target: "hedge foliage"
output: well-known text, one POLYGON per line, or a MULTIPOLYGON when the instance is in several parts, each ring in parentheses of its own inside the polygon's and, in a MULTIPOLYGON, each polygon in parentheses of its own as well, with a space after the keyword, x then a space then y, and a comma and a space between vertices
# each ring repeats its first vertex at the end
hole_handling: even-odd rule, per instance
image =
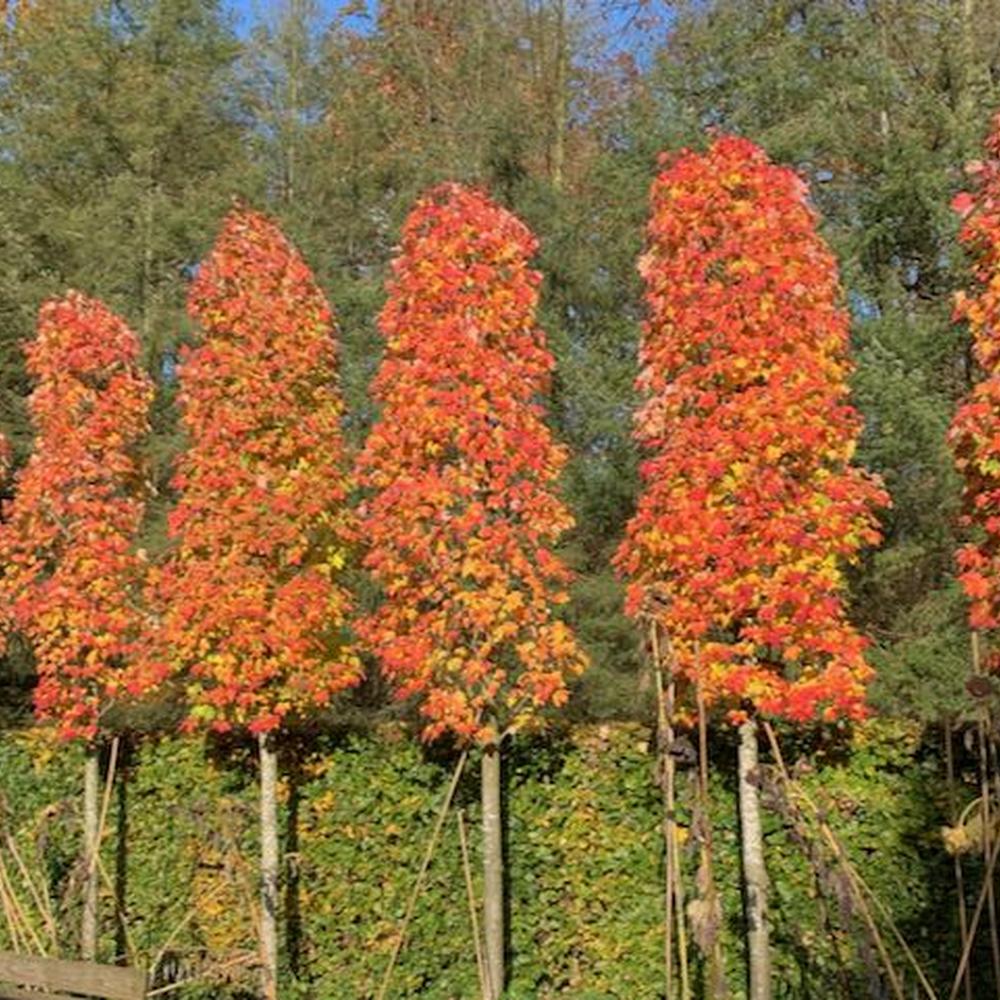
MULTIPOLYGON (((655 1000, 662 996, 662 839, 650 733, 636 723, 578 727, 513 744, 506 769, 509 851, 512 1000, 566 996, 581 1000, 655 1000)), ((103 959, 126 954, 150 968, 159 955, 158 986, 173 978, 200 977, 166 996, 234 998, 253 994, 257 778, 250 747, 165 737, 136 742, 122 757, 104 840, 103 959), (116 920, 115 891, 125 898, 124 921, 116 920)), ((422 748, 397 728, 374 733, 308 736, 283 749, 282 811, 285 828, 284 962, 287 997, 371 998, 377 990, 455 757, 442 750, 422 748)), ((951 859, 939 847, 945 790, 917 730, 897 723, 872 721, 845 737, 817 736, 785 749, 799 776, 938 983, 949 976, 953 931, 937 926, 937 914, 949 912, 951 859)), ((832 866, 814 868, 781 794, 765 782, 767 861, 773 882, 777 998, 865 996, 876 963, 862 926, 841 892, 832 866)), ((48 887, 58 919, 61 951, 73 955, 77 922, 80 757, 35 729, 4 733, 0 746, 3 830, 14 834, 24 866, 48 887)), ((477 996, 478 987, 456 819, 451 818, 431 868, 389 996, 447 1000, 477 996)), ((718 881, 725 905, 724 948, 732 997, 743 996, 737 821, 731 764, 736 750, 723 733, 713 741, 713 824, 718 881)), ((473 760, 456 796, 468 822, 473 878, 479 881, 477 775, 473 760)), ((680 772, 680 820, 686 839, 688 897, 695 892, 696 836, 691 832, 694 769, 680 772)), ((0 851, 27 913, 35 912, 5 841, 0 851)), ((0 921, 0 948, 10 945, 9 921, 0 921)))

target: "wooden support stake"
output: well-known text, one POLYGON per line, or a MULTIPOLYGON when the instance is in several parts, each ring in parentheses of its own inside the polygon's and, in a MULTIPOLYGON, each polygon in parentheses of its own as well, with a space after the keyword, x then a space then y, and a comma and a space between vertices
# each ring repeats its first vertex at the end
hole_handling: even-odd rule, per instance
POLYGON ((494 1000, 487 972, 482 940, 479 927, 477 908, 472 876, 465 823, 465 810, 458 810, 457 821, 464 876, 472 930, 480 989, 482 1000, 494 1000))
POLYGON ((426 875, 439 842, 446 818, 456 791, 468 757, 468 750, 464 749, 456 766, 444 799, 440 808, 409 898, 402 923, 375 1000, 386 1000, 393 972, 400 953, 422 889, 426 875))
MULTIPOLYGON (((674 1000, 673 945, 672 935, 674 922, 676 837, 674 811, 674 762, 670 752, 673 742, 673 727, 665 703, 665 689, 659 645, 658 626, 655 619, 651 619, 649 626, 651 652, 653 661, 657 710, 657 769, 662 801, 662 820, 665 849, 664 890, 664 957, 666 1000, 674 1000)), ((679 918, 684 919, 681 911, 679 918)))

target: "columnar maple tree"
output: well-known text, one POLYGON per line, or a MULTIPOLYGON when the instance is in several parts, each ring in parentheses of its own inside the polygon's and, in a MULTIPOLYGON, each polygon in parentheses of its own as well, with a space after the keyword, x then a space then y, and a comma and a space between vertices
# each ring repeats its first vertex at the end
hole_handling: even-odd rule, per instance
POLYGON ((478 191, 447 183, 422 197, 407 220, 380 322, 387 350, 371 391, 383 409, 359 460, 359 482, 372 492, 362 507, 360 529, 369 546, 365 561, 382 587, 385 600, 360 626, 401 697, 418 696, 427 739, 446 733, 483 748, 484 835, 487 861, 485 898, 488 965, 494 998, 503 991, 502 862, 499 807, 499 749, 504 736, 531 721, 541 707, 565 703, 568 679, 582 671, 585 661, 569 629, 553 612, 565 600, 569 574, 551 548, 573 521, 553 487, 567 456, 546 427, 539 396, 546 388, 554 362, 535 319, 540 275, 528 265, 537 243, 524 224, 478 191))
MULTIPOLYGON (((145 563, 133 545, 144 510, 146 486, 135 451, 146 432, 153 385, 139 363, 139 343, 133 332, 101 303, 73 291, 64 298, 47 302, 40 309, 36 339, 26 347, 27 368, 37 382, 28 404, 36 432, 33 455, 16 476, 14 498, 5 505, 0 530, 0 589, 12 626, 27 638, 33 650, 38 676, 34 705, 39 719, 54 723, 61 738, 83 740, 89 749, 85 779, 85 831, 89 858, 97 845, 98 748, 104 714, 116 701, 145 694, 161 678, 156 667, 137 655, 143 616, 139 602, 145 563)), ((94 862, 90 861, 84 912, 83 954, 91 959, 96 951, 97 883, 94 862)))
POLYGON ((277 823, 275 795, 276 759, 271 735, 291 716, 329 703, 335 693, 359 682, 362 668, 346 628, 350 599, 336 577, 345 560, 346 490, 340 422, 342 407, 336 382, 334 329, 331 311, 305 262, 271 221, 254 211, 233 210, 190 290, 189 311, 201 330, 201 340, 181 358, 179 402, 190 445, 179 461, 173 483, 179 498, 167 524, 174 547, 158 585, 158 603, 162 611, 161 649, 185 679, 190 708, 187 729, 244 727, 258 737, 261 755, 262 809, 262 962, 266 995, 276 992, 277 823))
POLYGON ((976 181, 975 193, 963 192, 952 203, 964 220, 958 238, 968 248, 974 260, 973 275, 980 289, 972 297, 960 291, 956 298, 956 319, 966 319, 972 334, 974 355, 983 375, 955 415, 949 434, 958 467, 963 476, 967 524, 974 524, 983 534, 959 550, 960 581, 970 601, 970 622, 974 629, 993 629, 1000 625, 1000 336, 1000 288, 996 282, 1000 269, 1000 118, 998 114, 986 143, 986 157, 966 168, 976 181))
MULTIPOLYGON (((974 181, 974 191, 960 193, 952 204, 963 219, 958 238, 971 254, 977 294, 957 293, 955 318, 967 320, 972 335, 974 356, 982 375, 955 415, 948 435, 963 481, 964 521, 978 536, 958 550, 959 579, 969 600, 969 620, 973 630, 995 630, 1000 624, 1000 335, 1000 159, 1000 114, 995 115, 985 146, 986 157, 966 167, 974 181)), ((990 768, 991 725, 987 708, 980 716, 978 734, 980 760, 981 848, 988 857, 995 824, 991 819, 990 768)), ((993 978, 1000 984, 1000 954, 993 883, 989 879, 984 888, 988 905, 993 978)), ((982 670, 979 633, 973 632, 973 670, 982 670)), ((998 653, 992 649, 988 662, 995 667, 998 653)), ((975 926, 969 935, 975 938, 975 926)))
MULTIPOLYGON (((6 486, 10 472, 12 457, 12 449, 6 436, 0 431, 0 489, 6 486)), ((7 608, 3 607, 0 611, 0 655, 5 650, 7 641, 10 624, 7 608)), ((0 575, 2 575, 2 566, 0 566, 0 575)))
MULTIPOLYGON (((721 136, 704 155, 686 150, 666 158, 652 188, 646 251, 640 263, 649 315, 643 329, 638 386, 644 401, 636 417, 635 436, 648 456, 640 469, 644 490, 615 561, 629 580, 626 609, 635 617, 650 609, 670 641, 676 675, 700 687, 706 700, 724 704, 742 728, 744 774, 756 756, 755 712, 801 721, 863 716, 866 684, 872 673, 864 658, 864 642, 845 617, 843 565, 880 536, 872 510, 888 501, 877 480, 850 465, 861 423, 848 401, 848 317, 841 305, 835 260, 817 234, 804 183, 790 170, 771 164, 761 150, 745 139, 721 136)), ((751 936, 754 1000, 769 994, 762 880, 747 893, 759 902, 756 940, 751 936)), ((762 857, 748 857, 746 868, 763 874, 762 857)), ((743 819, 753 825, 753 801, 743 819)))

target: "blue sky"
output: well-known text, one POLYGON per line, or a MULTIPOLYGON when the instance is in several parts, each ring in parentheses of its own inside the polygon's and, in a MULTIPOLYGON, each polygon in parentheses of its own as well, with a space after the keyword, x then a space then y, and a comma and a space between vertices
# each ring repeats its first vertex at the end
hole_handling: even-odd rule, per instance
MULTIPOLYGON (((275 0, 228 0, 227 5, 232 12, 237 30, 243 35, 252 25, 278 6, 275 0)), ((638 28, 618 36, 614 50, 631 50, 641 65, 645 63, 656 40, 638 28)), ((357 0, 315 0, 322 20, 327 21, 333 19, 344 8, 357 5, 357 0)), ((367 15, 349 18, 348 24, 357 30, 363 30, 374 22, 374 13, 377 7, 377 0, 365 0, 367 15)), ((628 15, 619 12, 608 14, 608 27, 612 31, 625 29, 629 20, 628 15)), ((670 18, 670 10, 664 5, 663 17, 670 18)))
MULTIPOLYGON (((269 10, 273 10, 278 5, 271 0, 229 0, 227 5, 234 14, 235 22, 238 30, 243 33, 255 22, 261 19, 269 10)), ((325 20, 332 19, 342 8, 351 5, 345 0, 316 0, 320 15, 325 20)), ((365 18, 353 18, 351 22, 353 26, 360 28, 365 24, 365 18)), ((367 0, 366 5, 370 12, 374 11, 376 5, 375 0, 367 0)))

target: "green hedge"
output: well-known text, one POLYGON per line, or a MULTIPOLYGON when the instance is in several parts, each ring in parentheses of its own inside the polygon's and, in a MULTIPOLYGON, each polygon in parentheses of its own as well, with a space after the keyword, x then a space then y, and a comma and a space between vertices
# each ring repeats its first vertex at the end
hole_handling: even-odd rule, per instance
MULTIPOLYGON (((540 739, 519 739, 509 750, 506 772, 510 901, 511 1000, 564 996, 582 1000, 656 1000, 662 996, 662 842, 649 732, 636 724, 586 726, 540 739)), ((253 996, 256 823, 255 767, 251 747, 173 738, 141 741, 124 756, 104 842, 103 957, 110 960, 123 951, 147 965, 165 948, 174 975, 202 978, 166 996, 193 998, 253 996), (124 921, 116 922, 115 894, 124 898, 124 921)), ((284 996, 330 1000, 373 997, 455 758, 423 749, 396 729, 362 736, 321 735, 285 748, 282 794, 286 841, 284 996)), ((850 744, 818 740, 789 749, 812 793, 823 806, 873 888, 941 983, 953 958, 949 911, 950 861, 938 847, 940 777, 923 760, 918 734, 898 724, 871 723, 854 733, 850 744)), ((837 898, 836 874, 817 875, 780 802, 772 801, 765 832, 771 877, 778 998, 867 996, 871 959, 856 915, 837 898)), ((24 864, 48 887, 58 917, 62 950, 72 955, 79 899, 79 752, 55 746, 37 731, 7 732, 0 743, 0 786, 8 830, 14 831, 24 864)), ((477 978, 455 818, 447 826, 396 973, 391 997, 462 1000, 477 996, 477 978)), ((731 766, 736 751, 723 735, 713 745, 713 821, 717 880, 724 904, 723 945, 732 997, 744 995, 737 824, 731 766)), ((472 760, 456 802, 467 814, 475 879, 479 885, 477 772, 472 760)), ((690 827, 694 774, 680 773, 680 823, 690 827)), ((692 836, 685 851, 688 894, 693 893, 697 850, 692 836)), ((7 921, 0 924, 0 946, 10 945, 7 921)))

